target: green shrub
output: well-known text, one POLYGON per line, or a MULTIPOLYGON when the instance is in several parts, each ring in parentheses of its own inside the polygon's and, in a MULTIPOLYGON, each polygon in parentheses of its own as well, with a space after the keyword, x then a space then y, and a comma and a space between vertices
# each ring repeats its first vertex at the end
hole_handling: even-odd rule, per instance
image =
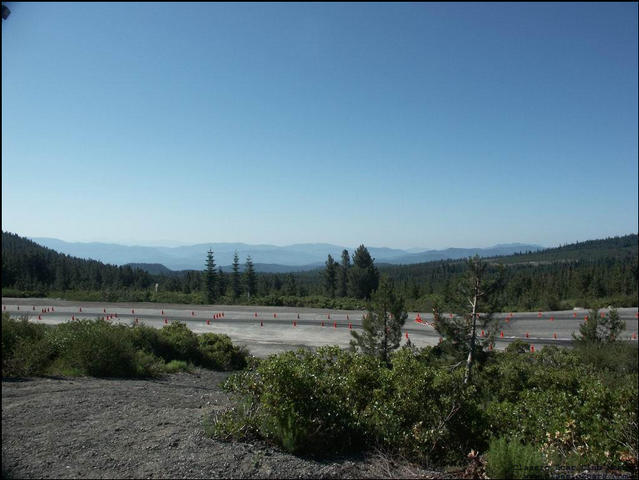
POLYGON ((174 322, 163 327, 159 332, 159 336, 161 340, 158 345, 160 350, 158 354, 167 361, 175 360, 182 360, 194 363, 199 363, 200 358, 199 345, 197 335, 189 329, 185 323, 181 322, 174 322))
MULTIPOLYGON (((637 453, 637 378, 635 373, 619 373, 612 380, 606 370, 583 361, 580 352, 549 346, 532 355, 518 346, 508 352, 490 354, 482 368, 478 368, 472 384, 462 387, 463 367, 445 362, 451 359, 438 346, 421 349, 401 349, 392 355, 390 369, 370 357, 327 346, 314 353, 307 351, 288 352, 253 362, 250 369, 231 376, 224 387, 242 397, 241 407, 219 414, 208 424, 207 432, 220 438, 242 438, 246 434, 273 440, 287 450, 298 453, 352 452, 375 445, 423 464, 460 464, 471 450, 491 451, 491 467, 505 474, 513 465, 536 466, 542 463, 563 466, 595 464, 617 468, 623 466, 620 459, 637 453), (515 438, 508 447, 506 438, 515 438)), ((521 471, 507 474, 517 476, 527 472, 521 471)))
POLYGON ((260 437, 259 432, 259 416, 250 399, 245 399, 238 402, 235 406, 223 411, 213 411, 211 415, 205 417, 203 423, 205 434, 209 436, 223 441, 252 440, 260 437))
POLYGON ((122 325, 112 325, 105 321, 76 320, 72 322, 61 324, 51 331, 51 342, 56 351, 62 365, 86 375, 101 377, 111 376, 118 377, 127 377, 136 376, 138 369, 136 365, 136 351, 129 333, 129 327, 122 325))
MULTIPOLYGON (((473 389, 462 390, 462 369, 452 372, 426 365, 409 349, 400 350, 391 357, 392 368, 387 368, 375 358, 360 354, 342 351, 336 347, 323 347, 314 352, 302 350, 275 355, 258 363, 253 370, 231 376, 225 384, 230 390, 243 395, 249 407, 244 407, 247 428, 275 441, 288 451, 299 453, 327 453, 360 450, 374 443, 422 461, 454 462, 463 460, 472 446, 483 445, 484 418, 472 399, 473 389)), ((240 412, 234 411, 218 418, 219 424, 209 429, 221 438, 237 437, 240 412)))
POLYGON ((528 353, 530 350, 530 344, 520 339, 517 339, 512 342, 505 348, 505 352, 511 354, 519 354, 528 353))
POLYGON ((136 376, 141 377, 157 377, 166 372, 164 361, 151 353, 140 350, 137 350, 135 358, 136 370, 136 376))
POLYGON ((528 445, 522 445, 520 441, 517 437, 506 438, 506 437, 491 439, 488 451, 485 456, 486 462, 486 472, 490 478, 503 479, 511 479, 538 478, 543 476, 545 466, 543 456, 535 447, 528 445))
POLYGON ((45 339, 41 339, 33 341, 26 339, 20 339, 17 344, 12 356, 8 361, 6 372, 3 368, 3 376, 30 376, 46 374, 52 361, 55 359, 55 351, 50 343, 45 339))
POLYGON ((354 370, 375 368, 375 361, 370 361, 367 366, 365 357, 358 357, 335 348, 323 348, 315 354, 305 350, 284 353, 270 358, 258 367, 257 372, 263 386, 258 402, 262 415, 261 431, 268 438, 273 438, 288 451, 297 453, 319 451, 337 451, 349 448, 357 448, 361 441, 361 428, 356 417, 359 409, 352 407, 363 402, 360 395, 370 389, 352 390, 348 388, 349 374, 354 370))
POLYGON ((380 369, 382 388, 374 390, 365 414, 370 418, 370 430, 374 430, 376 440, 391 450, 397 450, 401 453, 423 463, 435 462, 452 464, 462 461, 472 448, 482 450, 487 441, 485 430, 485 416, 478 407, 475 387, 462 388, 463 369, 451 370, 447 368, 435 367, 421 361, 421 357, 406 348, 392 354, 392 369, 380 369))
POLYGON ((16 376, 33 375, 41 372, 48 362, 53 352, 48 346, 45 337, 47 330, 47 326, 28 322, 27 317, 23 317, 19 320, 11 319, 8 313, 3 313, 2 318, 2 376, 16 376))
POLYGON ((192 364, 186 362, 181 360, 172 360, 164 365, 164 370, 166 373, 170 373, 185 372, 189 373, 193 372, 194 368, 192 364))
POLYGON ((159 356, 165 354, 169 354, 170 347, 167 345, 167 341, 164 336, 161 336, 159 330, 142 324, 135 324, 130 328, 130 333, 133 344, 136 349, 159 356))
POLYGON ((193 371, 193 364, 216 369, 239 369, 246 365, 248 357, 247 351, 232 344, 229 337, 222 335, 206 334, 200 339, 183 324, 171 324, 160 331, 142 325, 128 326, 111 324, 103 320, 78 320, 53 326, 31 323, 25 318, 19 321, 11 319, 3 313, 2 324, 2 376, 20 376, 58 374, 73 376, 84 375, 103 377, 152 377, 176 371, 193 371))
POLYGON ((577 343, 574 350, 582 363, 597 371, 604 372, 608 375, 624 375, 630 373, 637 374, 639 362, 639 349, 632 343, 617 341, 606 344, 594 343, 577 343))
MULTIPOLYGON (((314 353, 301 349, 296 352, 286 352, 256 363, 253 370, 230 377, 224 385, 231 390, 245 395, 247 419, 253 418, 252 423, 262 437, 272 439, 289 451, 297 453, 332 452, 361 447, 364 428, 360 413, 368 401, 371 391, 378 382, 378 361, 364 356, 342 351, 336 347, 323 347, 314 353)), ((216 430, 220 436, 234 435, 238 412, 232 412, 216 430), (232 427, 230 432, 223 429, 224 425, 232 427)))
POLYGON ((608 371, 583 362, 579 351, 546 347, 537 354, 520 355, 502 354, 494 364, 487 367, 483 373, 485 383, 482 387, 488 400, 485 407, 490 429, 497 435, 516 436, 543 452, 547 462, 557 465, 585 465, 592 464, 620 467, 619 456, 628 442, 620 439, 629 437, 628 433, 637 422, 637 374, 630 373, 611 378, 608 371))
POLYGON ((206 368, 218 370, 240 370, 246 366, 248 353, 246 349, 233 345, 230 338, 226 335, 220 335, 212 333, 206 333, 198 336, 198 340, 200 355, 200 364, 206 368))

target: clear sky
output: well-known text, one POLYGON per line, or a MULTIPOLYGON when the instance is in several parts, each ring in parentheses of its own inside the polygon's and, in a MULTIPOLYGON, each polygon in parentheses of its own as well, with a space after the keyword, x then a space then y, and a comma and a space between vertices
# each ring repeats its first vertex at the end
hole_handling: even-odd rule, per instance
POLYGON ((525 242, 547 246, 637 232, 638 196, 638 3, 355 4, 7 3, 13 13, 2 24, 2 229, 30 237, 48 236, 70 241, 104 241, 131 244, 230 242, 286 244, 311 242, 408 248, 483 247, 498 243, 525 242))

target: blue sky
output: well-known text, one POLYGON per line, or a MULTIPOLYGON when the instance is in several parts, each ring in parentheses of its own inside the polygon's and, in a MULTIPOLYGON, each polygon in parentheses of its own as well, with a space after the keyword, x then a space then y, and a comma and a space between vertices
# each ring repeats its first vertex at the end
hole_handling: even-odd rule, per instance
POLYGON ((500 243, 521 242, 551 245, 637 232, 638 196, 637 3, 449 4, 222 4, 218 3, 84 4, 7 2, 12 13, 2 24, 2 229, 30 237, 54 237, 69 241, 105 241, 129 244, 232 242, 286 244, 312 242, 409 248, 482 247, 500 243))

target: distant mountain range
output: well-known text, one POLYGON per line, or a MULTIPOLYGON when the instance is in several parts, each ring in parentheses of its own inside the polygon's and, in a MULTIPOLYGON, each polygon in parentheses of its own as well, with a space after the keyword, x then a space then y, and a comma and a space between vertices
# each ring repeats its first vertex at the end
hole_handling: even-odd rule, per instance
MULTIPOLYGON (((39 244, 61 253, 81 258, 97 260, 106 263, 118 265, 133 264, 153 273, 169 273, 166 269, 176 271, 193 269, 203 270, 208 249, 213 250, 216 265, 221 265, 224 271, 229 271, 235 250, 239 253, 240 263, 244 265, 247 255, 251 256, 257 271, 282 273, 315 269, 323 266, 329 254, 339 263, 344 248, 352 255, 355 248, 322 243, 298 244, 287 246, 261 245, 250 245, 242 243, 209 243, 186 246, 167 247, 147 246, 129 246, 107 243, 97 243, 65 242, 57 238, 29 238, 39 244)), ((371 255, 378 264, 413 264, 439 260, 463 258, 477 254, 483 257, 491 257, 516 253, 541 250, 543 246, 517 243, 495 245, 488 248, 453 248, 421 251, 371 247, 367 247, 371 255)))

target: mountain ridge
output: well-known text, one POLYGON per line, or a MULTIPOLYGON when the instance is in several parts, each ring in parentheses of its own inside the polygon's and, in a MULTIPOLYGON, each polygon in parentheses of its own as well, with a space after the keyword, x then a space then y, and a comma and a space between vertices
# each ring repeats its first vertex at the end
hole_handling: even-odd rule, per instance
MULTIPOLYGON (((91 259, 114 265, 140 264, 161 265, 172 271, 203 270, 207 249, 213 250, 216 264, 221 265, 226 272, 232 263, 234 253, 237 249, 241 264, 245 263, 246 257, 250 255, 255 265, 261 268, 257 271, 276 272, 299 271, 321 267, 329 254, 339 263, 344 248, 352 254, 356 248, 323 243, 308 243, 279 246, 264 244, 253 245, 239 242, 210 242, 184 246, 166 247, 157 247, 137 245, 130 246, 103 242, 69 242, 49 237, 28 237, 34 242, 62 253, 80 258, 91 259)), ((367 247, 371 255, 378 263, 405 264, 419 263, 436 260, 455 259, 474 255, 487 256, 506 255, 530 250, 534 251, 544 248, 538 245, 526 244, 505 244, 486 248, 452 248, 440 250, 424 250, 419 252, 385 247, 367 247)))

